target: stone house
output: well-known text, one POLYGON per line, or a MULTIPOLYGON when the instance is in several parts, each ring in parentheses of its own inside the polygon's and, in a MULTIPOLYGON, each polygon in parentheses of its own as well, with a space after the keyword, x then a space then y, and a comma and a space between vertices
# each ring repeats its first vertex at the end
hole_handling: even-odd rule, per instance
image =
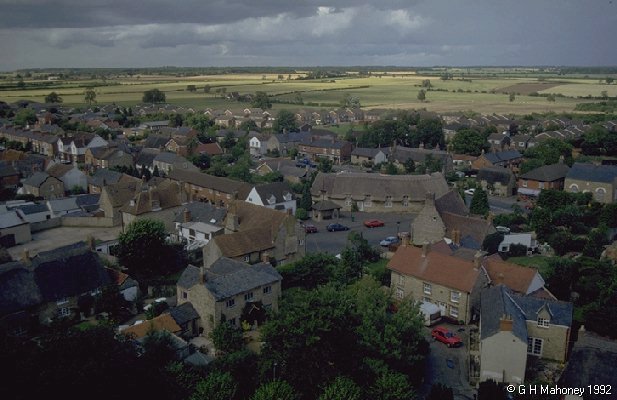
POLYGON ((430 251, 430 245, 426 244, 419 248, 408 244, 404 241, 398 248, 387 267, 391 274, 391 288, 396 298, 401 299, 409 296, 415 301, 423 301, 436 304, 440 307, 442 315, 456 321, 462 321, 467 324, 476 317, 479 311, 479 301, 480 289, 486 285, 486 276, 481 270, 481 256, 477 255, 472 262, 438 252, 430 251))
POLYGON ((31 235, 30 224, 21 210, 11 210, 0 214, 0 244, 4 247, 10 247, 15 245, 29 242, 32 240, 31 235))
POLYGON ((293 183, 298 183, 307 177, 307 175, 310 170, 310 166, 298 167, 296 161, 293 160, 277 158, 278 159, 270 159, 262 161, 256 168, 255 171, 258 175, 263 176, 274 172, 278 172, 282 175, 284 180, 293 183))
POLYGON ((142 181, 140 180, 126 179, 128 180, 120 180, 118 183, 105 185, 102 189, 99 204, 100 209, 105 218, 111 219, 113 221, 113 225, 119 225, 122 221, 122 217, 120 209, 132 199, 134 198, 138 190, 141 190, 142 181))
POLYGON ((133 158, 131 154, 127 153, 123 150, 116 147, 99 147, 95 148, 90 148, 85 151, 85 165, 95 170, 100 168, 107 169, 117 167, 133 167, 133 158))
POLYGON ((369 173, 352 173, 328 174, 319 172, 311 188, 311 193, 313 202, 325 200, 330 200, 338 204, 345 211, 351 211, 354 203, 359 211, 376 212, 419 212, 424 205, 427 192, 434 193, 437 199, 448 192, 448 186, 442 174, 438 173, 427 175, 385 175, 369 173))
POLYGON ((422 144, 417 148, 409 148, 401 146, 394 146, 390 151, 388 159, 394 163, 400 170, 404 170, 404 164, 409 159, 413 160, 416 166, 421 163, 426 165, 430 159, 440 162, 441 168, 439 172, 447 173, 453 171, 453 159, 451 154, 445 151, 440 150, 438 146, 436 149, 426 149, 422 144))
POLYGON ((175 169, 168 174, 168 178, 180 183, 183 191, 189 201, 206 201, 219 206, 225 206, 236 199, 246 199, 249 193, 252 189, 252 185, 248 183, 233 180, 228 178, 218 177, 197 171, 181 170, 175 169))
POLYGON ((490 379, 500 382, 520 384, 524 382, 527 363, 530 356, 562 362, 566 361, 572 321, 573 304, 549 299, 517 295, 502 284, 483 291, 481 295, 480 342, 480 382, 490 379))
POLYGON ((187 249, 192 249, 204 246, 215 236, 220 234, 224 234, 224 229, 223 225, 227 210, 224 208, 220 208, 208 203, 198 202, 192 202, 183 205, 182 212, 178 214, 174 220, 177 238, 177 240, 182 241, 187 243, 187 249))
POLYGON ((514 194, 516 187, 516 179, 513 172, 509 169, 500 167, 484 167, 479 170, 476 178, 483 190, 487 191, 487 194, 499 196, 508 197, 514 194))
POLYGON ((144 219, 156 219, 164 223, 167 232, 173 232, 175 228, 174 218, 181 210, 181 205, 183 201, 180 185, 176 181, 164 180, 157 184, 143 184, 135 191, 133 196, 119 209, 121 216, 121 222, 123 230, 131 223, 137 220, 144 219))
POLYGON ((303 139, 298 146, 298 156, 317 161, 321 158, 327 158, 335 164, 340 164, 351 159, 352 145, 350 142, 337 140, 335 137, 329 138, 325 138, 318 136, 311 135, 308 137, 303 139))
POLYGON ((386 162, 390 153, 390 149, 386 147, 387 148, 367 148, 355 147, 351 153, 351 163, 360 165, 364 163, 369 163, 373 165, 377 165, 386 162))
POLYGON ((58 155, 61 160, 72 163, 84 163, 85 159, 85 153, 88 148, 106 147, 109 143, 97 134, 85 132, 78 132, 71 136, 64 136, 59 138, 57 142, 58 155))
POLYGON ((570 169, 565 163, 561 162, 555 164, 547 165, 537 168, 519 176, 517 183, 518 187, 518 194, 538 197, 542 189, 549 190, 563 190, 565 179, 570 169))
POLYGON ((168 152, 162 152, 154 157, 153 162, 153 168, 151 172, 153 172, 155 168, 158 168, 159 172, 163 174, 167 175, 173 170, 199 171, 199 169, 188 160, 185 158, 176 154, 168 152))
POLYGON ((52 176, 45 172, 35 172, 33 175, 23 181, 23 189, 25 193, 34 195, 36 197, 41 197, 45 199, 55 199, 64 197, 64 183, 59 179, 52 176))
POLYGON ((224 257, 217 260, 208 267, 198 267, 190 265, 184 270, 177 283, 177 299, 179 307, 189 302, 199 316, 200 330, 205 337, 218 325, 222 322, 228 322, 233 326, 240 326, 245 321, 253 325, 263 323, 265 312, 270 310, 274 312, 278 311, 278 302, 281 295, 281 286, 282 276, 268 263, 260 263, 252 265, 224 257))
POLYGON ((617 166, 609 165, 598 165, 583 163, 574 163, 565 178, 564 187, 567 192, 575 193, 582 192, 591 192, 595 201, 602 203, 613 203, 617 198, 617 166))
POLYGON ((297 222, 295 217, 289 213, 255 205, 242 201, 233 201, 229 207, 225 220, 225 234, 213 237, 203 248, 204 265, 207 267, 221 257, 226 257, 252 264, 266 260, 276 265, 283 264, 294 261, 304 256, 305 252, 305 231, 297 222))
POLYGON ((88 187, 87 177, 85 173, 78 169, 76 166, 64 164, 53 164, 46 171, 48 174, 62 181, 65 192, 69 192, 76 187, 80 188, 85 192, 88 187))
POLYGON ((268 145, 269 135, 258 133, 249 134, 249 151, 251 156, 261 156, 266 154, 268 149, 268 145))
POLYGON ((275 134, 271 135, 268 141, 267 145, 267 149, 273 151, 271 150, 277 149, 282 156, 287 156, 290 150, 298 148, 298 145, 304 140, 305 140, 311 136, 311 132, 286 132, 288 133, 275 134))
POLYGON ((471 163, 471 168, 474 170, 479 170, 484 167, 490 167, 497 166, 511 169, 514 173, 518 172, 520 164, 523 158, 522 154, 515 150, 508 150, 506 151, 487 153, 483 153, 471 163))

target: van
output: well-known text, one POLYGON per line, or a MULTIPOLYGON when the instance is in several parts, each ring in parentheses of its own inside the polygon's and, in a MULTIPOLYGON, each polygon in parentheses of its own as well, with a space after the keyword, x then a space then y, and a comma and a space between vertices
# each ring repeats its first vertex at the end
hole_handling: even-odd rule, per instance
POLYGON ((441 314, 441 310, 439 306, 433 303, 427 302, 421 302, 420 307, 420 311, 423 317, 425 327, 426 326, 431 326, 440 322, 442 317, 441 314))

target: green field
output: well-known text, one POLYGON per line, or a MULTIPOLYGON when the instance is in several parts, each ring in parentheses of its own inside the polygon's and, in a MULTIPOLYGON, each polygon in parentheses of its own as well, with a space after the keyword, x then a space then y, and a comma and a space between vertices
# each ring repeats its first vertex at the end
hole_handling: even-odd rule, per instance
POLYGON ((472 111, 481 113, 526 114, 533 112, 572 112, 577 103, 593 100, 579 99, 582 95, 600 96, 604 90, 611 96, 617 96, 617 85, 606 85, 593 78, 541 78, 547 89, 539 93, 560 93, 555 102, 548 102, 545 97, 529 97, 524 90, 511 101, 508 94, 499 91, 511 87, 542 88, 537 77, 503 76, 474 77, 470 79, 457 77, 449 80, 442 80, 434 76, 426 76, 409 73, 391 73, 382 76, 362 77, 351 75, 346 77, 322 80, 296 80, 297 75, 279 80, 275 74, 245 74, 209 75, 189 77, 154 75, 121 76, 111 77, 106 81, 85 79, 81 80, 45 82, 25 80, 26 90, 0 89, 0 100, 10 103, 23 99, 43 102, 45 96, 52 91, 59 93, 67 105, 84 106, 83 92, 87 86, 95 86, 97 104, 113 103, 124 106, 139 104, 144 91, 155 88, 165 91, 168 103, 200 108, 240 108, 249 105, 225 99, 214 91, 224 88, 227 93, 236 92, 246 94, 264 91, 273 97, 275 110, 282 108, 335 108, 347 93, 358 97, 363 108, 425 109, 437 112, 472 111), (427 92, 425 101, 418 100, 417 96, 424 79, 430 79, 431 89, 427 92), (299 92, 305 105, 293 104, 299 92), (187 85, 196 85, 197 92, 186 91, 187 85), (211 87, 211 93, 203 93, 205 84, 211 87), (49 84, 44 89, 34 85, 49 84))

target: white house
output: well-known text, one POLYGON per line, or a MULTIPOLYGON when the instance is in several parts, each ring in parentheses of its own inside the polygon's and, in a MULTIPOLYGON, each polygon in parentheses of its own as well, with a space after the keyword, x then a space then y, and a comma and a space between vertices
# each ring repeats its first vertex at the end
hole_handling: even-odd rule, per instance
POLYGON ((85 158, 85 153, 88 148, 104 147, 108 145, 108 142, 98 135, 92 133, 78 132, 74 136, 60 137, 57 142, 58 154, 63 161, 72 162, 84 162, 85 158))
POLYGON ((276 182, 262 185, 254 186, 249 193, 245 201, 255 205, 263 206, 269 208, 279 210, 286 210, 294 215, 296 210, 296 202, 295 197, 288 184, 284 182, 276 182))
POLYGON ((224 228, 221 227, 214 224, 197 221, 195 222, 192 221, 188 222, 176 223, 177 232, 179 237, 187 241, 187 251, 205 246, 213 237, 220 234, 224 234, 224 228))
POLYGON ((498 245, 499 252, 508 252, 510 249, 510 245, 516 244, 517 245, 523 245, 527 247, 528 254, 532 253, 533 251, 537 250, 538 246, 537 240, 533 237, 532 233, 516 233, 514 234, 510 234, 504 235, 504 240, 498 245))
POLYGON ((71 191, 73 188, 78 187, 85 192, 88 187, 88 180, 86 174, 77 168, 76 166, 63 164, 53 164, 45 171, 50 175, 62 181, 63 182, 64 190, 67 192, 71 191))
POLYGON ((264 135, 258 134, 251 134, 249 142, 249 148, 251 156, 260 156, 266 154, 267 150, 267 144, 269 138, 264 135))

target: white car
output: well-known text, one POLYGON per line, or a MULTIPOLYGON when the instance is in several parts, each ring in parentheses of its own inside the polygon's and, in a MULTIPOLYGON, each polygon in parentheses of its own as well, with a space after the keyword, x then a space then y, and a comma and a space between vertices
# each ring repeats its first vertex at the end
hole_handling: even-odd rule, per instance
POLYGON ((471 188, 466 190, 463 192, 467 195, 469 195, 473 196, 475 192, 475 190, 477 189, 471 188))

